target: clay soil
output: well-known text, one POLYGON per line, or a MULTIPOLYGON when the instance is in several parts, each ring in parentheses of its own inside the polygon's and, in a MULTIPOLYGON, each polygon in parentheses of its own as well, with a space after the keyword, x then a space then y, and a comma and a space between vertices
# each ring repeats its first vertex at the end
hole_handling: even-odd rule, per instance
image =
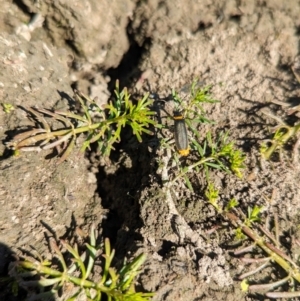
MULTIPOLYGON (((107 236, 116 250, 115 265, 142 252, 147 254, 147 260, 137 280, 137 290, 155 292, 154 301, 268 300, 264 291, 242 292, 238 275, 255 268, 242 262, 240 256, 232 254, 243 245, 235 245, 235 230, 229 221, 217 214, 204 195, 207 184, 203 169, 187 175, 194 188, 193 194, 182 182, 176 182, 169 196, 165 194, 165 171, 172 179, 178 172, 172 160, 175 151, 172 145, 168 152, 161 145, 162 139, 171 139, 173 129, 167 117, 160 120, 167 127, 151 136, 144 136, 142 144, 138 142, 129 129, 124 129, 121 140, 108 158, 103 158, 94 146, 83 155, 78 152, 84 137, 79 137, 75 151, 59 165, 55 151, 23 152, 17 157, 5 146, 17 133, 36 126, 35 120, 29 118, 26 108, 33 107, 62 110, 72 110, 76 107, 73 96, 74 87, 105 104, 113 93, 116 79, 136 97, 149 92, 163 100, 174 89, 188 99, 187 88, 195 78, 200 86, 210 85, 213 98, 220 102, 204 106, 208 118, 215 122, 211 125, 204 125, 197 129, 203 139, 209 130, 215 134, 225 130, 229 132, 229 138, 246 156, 242 178, 216 170, 211 172, 211 179, 220 192, 218 203, 223 207, 232 197, 239 201, 239 210, 245 213, 256 205, 263 207, 262 216, 266 228, 272 230, 277 216, 281 247, 294 261, 298 261, 299 247, 300 194, 299 185, 299 152, 294 147, 296 140, 290 142, 284 150, 281 159, 277 154, 267 161, 261 158, 260 145, 271 138, 278 121, 263 113, 269 112, 291 125, 299 122, 297 114, 288 115, 287 110, 300 104, 300 85, 290 67, 297 67, 300 29, 300 2, 296 0, 285 1, 279 0, 270 1, 150 0, 146 1, 126 0, 36 1, 24 0, 14 1, 0 0, 0 103, 13 105, 15 109, 8 113, 0 106, 0 276, 6 276, 14 253, 21 255, 32 246, 49 259, 51 255, 47 242, 50 237, 65 239, 71 243, 76 240, 76 227, 88 233, 93 223, 99 232, 99 241, 107 236)), ((274 263, 247 280, 253 283, 270 283, 285 277, 285 272, 274 263)), ((10 285, 1 285, 0 300, 26 300, 26 291, 20 291, 18 296, 13 296, 10 285)), ((189 166, 196 158, 191 150, 189 157, 180 159, 181 166, 189 166)), ((256 250, 247 257, 262 257, 267 255, 256 250)), ((172 112, 172 101, 166 103, 165 111, 172 112)), ((288 291, 293 289, 287 285, 277 290, 288 291)), ((61 301, 65 299, 68 292, 62 291, 61 301)))

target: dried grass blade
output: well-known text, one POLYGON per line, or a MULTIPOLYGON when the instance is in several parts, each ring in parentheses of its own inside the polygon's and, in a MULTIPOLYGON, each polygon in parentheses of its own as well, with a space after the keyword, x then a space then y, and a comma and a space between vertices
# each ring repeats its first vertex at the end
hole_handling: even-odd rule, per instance
POLYGON ((80 92, 76 90, 74 90, 76 99, 80 102, 82 108, 83 108, 85 115, 89 122, 90 125, 92 121, 91 118, 91 117, 88 111, 88 108, 84 103, 82 99, 83 97, 85 100, 89 100, 89 98, 85 96, 85 95, 80 92))
POLYGON ((39 152, 43 149, 39 146, 25 146, 21 148, 21 151, 28 152, 37 151, 35 152, 39 152))
POLYGON ((73 124, 67 119, 61 116, 56 112, 53 112, 49 110, 45 109, 39 109, 39 112, 43 112, 42 113, 50 116, 56 119, 57 120, 62 121, 66 126, 70 126, 70 127, 74 128, 73 124))
POLYGON ((44 150, 50 149, 56 146, 57 146, 63 142, 67 141, 72 135, 73 133, 73 131, 70 131, 70 132, 59 139, 43 147, 44 150))
POLYGON ((86 123, 89 121, 86 118, 79 115, 73 114, 75 113, 60 111, 55 111, 55 113, 71 118, 82 121, 82 122, 86 123))
POLYGON ((76 137, 74 134, 67 148, 63 153, 59 160, 58 160, 57 164, 59 164, 66 160, 67 158, 70 154, 75 144, 76 138, 76 137))
POLYGON ((41 122, 44 128, 47 132, 50 132, 51 131, 50 127, 44 117, 40 114, 39 114, 37 110, 40 110, 36 108, 37 109, 30 108, 26 108, 29 112, 33 114, 38 120, 40 122, 41 122))
POLYGON ((266 293, 266 296, 270 298, 276 299, 283 298, 285 299, 290 298, 288 299, 300 297, 300 292, 298 291, 294 291, 296 292, 270 292, 266 293))
POLYGON ((23 140, 17 144, 17 148, 21 148, 25 146, 35 145, 38 142, 42 140, 49 139, 47 140, 54 138, 52 134, 53 133, 42 133, 28 138, 23 140))
POLYGON ((40 133, 44 133, 47 131, 44 129, 36 129, 28 131, 15 135, 17 136, 14 136, 14 141, 13 139, 12 143, 14 142, 21 141, 29 137, 34 136, 40 133))

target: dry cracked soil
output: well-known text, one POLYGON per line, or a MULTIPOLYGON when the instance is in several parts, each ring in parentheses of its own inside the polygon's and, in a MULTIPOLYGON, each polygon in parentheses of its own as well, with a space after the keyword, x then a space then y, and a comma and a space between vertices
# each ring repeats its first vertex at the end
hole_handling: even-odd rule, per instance
MULTIPOLYGON (((239 275, 255 269, 258 263, 250 265, 245 263, 242 257, 253 258, 266 257, 265 253, 258 250, 241 256, 233 252, 242 246, 235 244, 235 229, 231 222, 216 212, 205 196, 208 181, 202 168, 186 174, 195 191, 187 188, 184 180, 173 182, 173 187, 166 192, 166 183, 179 174, 176 165, 191 166, 197 158, 192 149, 189 156, 174 163, 176 152, 170 141, 170 149, 164 148, 163 143, 173 136, 167 116, 160 121, 167 126, 152 136, 144 135, 140 144, 126 127, 110 158, 103 158, 94 146, 82 156, 79 151, 84 136, 78 138, 76 148, 66 160, 59 164, 56 154, 51 151, 24 152, 14 157, 6 145, 16 134, 37 125, 26 108, 34 107, 65 111, 74 109, 73 88, 98 99, 100 105, 106 104, 113 94, 116 80, 135 97, 149 92, 161 99, 168 97, 173 89, 181 93, 188 101, 187 90, 195 78, 202 87, 210 85, 212 97, 219 102, 203 106, 207 115, 215 123, 201 125, 197 130, 203 141, 209 130, 214 134, 227 130, 229 138, 245 156, 243 178, 218 170, 212 170, 209 177, 219 192, 218 204, 222 207, 233 197, 239 202, 238 209, 246 214, 249 207, 262 206, 262 220, 266 229, 278 229, 277 244, 296 266, 300 252, 298 236, 300 213, 299 173, 300 169, 297 135, 288 142, 280 157, 277 153, 269 160, 264 160, 260 152, 261 144, 271 139, 275 128, 283 121, 289 125, 298 124, 297 107, 300 103, 300 85, 298 81, 300 33, 300 1, 231 0, 227 1, 195 0, 138 1, 132 0, 99 1, 95 0, 65 1, 0 0, 0 205, 0 277, 6 277, 14 254, 21 255, 32 246, 47 258, 51 256, 47 241, 52 237, 74 242, 77 227, 88 233, 93 224, 99 232, 99 238, 108 237, 116 251, 115 265, 142 252, 148 257, 136 282, 138 291, 155 292, 154 301, 269 300, 264 290, 242 291, 239 275), (12 105, 14 110, 7 110, 6 104, 12 105)), ((258 273, 248 277, 248 281, 255 284, 272 283, 286 276, 285 272, 275 261, 258 273)), ((25 300, 31 293, 21 289, 17 295, 13 295, 11 286, 4 281, 0 286, 0 300, 25 300)), ((266 290, 285 292, 300 289, 296 281, 266 290)), ((65 300, 70 292, 63 290, 57 300, 65 300)), ((172 112, 172 100, 166 103, 165 111, 172 112)))

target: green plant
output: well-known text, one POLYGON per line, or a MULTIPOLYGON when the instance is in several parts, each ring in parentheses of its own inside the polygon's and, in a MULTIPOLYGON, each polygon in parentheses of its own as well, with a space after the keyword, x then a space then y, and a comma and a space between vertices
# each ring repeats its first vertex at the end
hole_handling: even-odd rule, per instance
POLYGON ((111 266, 115 251, 110 248, 109 240, 105 238, 104 247, 104 253, 102 256, 104 260, 102 275, 99 281, 93 280, 92 273, 101 248, 96 245, 96 232, 92 227, 90 235, 90 243, 86 245, 87 250, 81 254, 76 243, 74 247, 61 240, 62 247, 67 250, 68 255, 63 253, 55 242, 51 240, 51 247, 55 252, 55 256, 60 263, 60 267, 44 259, 39 254, 37 260, 28 256, 24 259, 20 259, 13 263, 10 270, 10 275, 15 281, 17 285, 27 289, 35 287, 38 288, 38 292, 31 296, 31 300, 37 300, 56 295, 61 289, 75 286, 75 291, 72 296, 67 299, 68 301, 75 300, 80 294, 84 294, 87 300, 100 301, 104 295, 110 301, 148 301, 154 293, 146 293, 136 292, 134 288, 134 281, 140 270, 141 265, 143 264, 146 258, 144 254, 140 254, 130 262, 125 262, 122 268, 118 272, 111 266), (66 257, 72 256, 71 264, 67 265, 66 257), (45 287, 52 288, 45 292, 45 287))
POLYGON ((236 208, 238 205, 239 204, 235 198, 232 198, 227 204, 225 208, 223 208, 219 205, 218 201, 219 197, 219 191, 212 182, 208 182, 207 188, 206 188, 205 192, 205 196, 208 202, 216 209, 218 213, 221 213, 228 212, 234 208, 236 208))
MULTIPOLYGON (((300 129, 300 123, 293 125, 295 126, 290 126, 286 124, 281 121, 281 125, 278 126, 276 131, 272 139, 266 143, 263 143, 261 146, 260 151, 264 159, 270 159, 273 154, 277 151, 281 154, 283 148, 291 139, 296 138, 298 133, 300 129)), ((297 147, 299 143, 299 140, 295 145, 293 158, 296 158, 297 151, 297 147)), ((269 112, 268 116, 272 115, 269 112)), ((276 120, 278 119, 277 117, 276 120)))
POLYGON ((214 184, 210 182, 209 182, 207 187, 205 191, 205 195, 209 203, 214 206, 217 211, 220 212, 221 210, 221 209, 217 202, 219 197, 219 190, 215 188, 214 184))
MULTIPOLYGON (((233 253, 235 256, 239 256, 240 261, 246 264, 252 264, 249 271, 239 276, 241 283, 241 288, 244 292, 257 293, 262 294, 272 299, 287 298, 300 298, 300 274, 299 255, 291 257, 286 253, 291 251, 290 249, 284 250, 285 248, 280 239, 278 221, 277 215, 275 215, 272 221, 274 222, 274 234, 261 224, 266 224, 266 218, 262 217, 263 209, 265 208, 256 205, 252 208, 248 208, 246 215, 238 206, 237 200, 231 199, 224 209, 218 204, 219 192, 210 182, 205 192, 207 200, 214 207, 218 214, 231 224, 235 230, 235 238, 244 245, 233 253), (273 265, 279 267, 286 273, 281 279, 269 280, 269 283, 254 283, 253 276, 259 276, 264 269, 273 265), (281 291, 287 288, 285 287, 289 287, 289 291, 281 291), (240 257, 247 252, 248 256, 240 257), (275 290, 280 287, 280 291, 275 290)), ((299 246, 300 244, 295 238, 290 239, 299 246)), ((265 277, 266 280, 271 277, 265 277)), ((271 217, 268 217, 269 222, 271 217)))
MULTIPOLYGON (((298 163, 297 156, 298 158, 298 150, 300 142, 300 138, 297 137, 300 129, 300 124, 299 122, 291 126, 285 123, 282 119, 275 115, 271 112, 263 108, 262 113, 271 118, 275 120, 279 124, 276 128, 275 134, 272 139, 267 141, 261 145, 260 151, 263 158, 269 160, 275 152, 279 152, 280 156, 282 155, 282 150, 284 146, 286 146, 289 141, 296 138, 296 142, 294 146, 293 153, 293 162, 298 163)), ((292 70, 298 82, 300 83, 299 68, 293 65, 292 70)), ((294 113, 299 110, 299 105, 287 110, 287 114, 290 115, 294 113)), ((283 106, 288 104, 280 101, 274 100, 273 103, 283 106)))
POLYGON ((184 105, 184 101, 180 98, 178 93, 173 89, 172 92, 172 96, 176 104, 175 110, 183 109, 185 112, 185 119, 191 128, 191 121, 199 123, 205 123, 212 124, 213 122, 207 118, 205 110, 202 104, 209 103, 211 104, 220 102, 214 99, 210 93, 211 86, 206 86, 202 88, 198 87, 198 83, 196 78, 192 83, 190 90, 190 96, 189 94, 190 99, 187 105, 184 105))
POLYGON ((193 144, 201 160, 206 159, 210 159, 203 162, 206 173, 210 167, 222 170, 228 173, 232 172, 241 179, 242 177, 242 173, 241 171, 244 167, 245 155, 240 150, 236 149, 233 142, 228 142, 228 133, 221 132, 215 142, 213 140, 210 132, 208 132, 206 136, 206 140, 204 141, 203 146, 195 140, 193 144))
POLYGON ((255 204, 254 208, 248 208, 248 215, 244 222, 245 225, 250 226, 254 223, 257 222, 261 222, 260 215, 262 211, 263 207, 260 207, 256 205, 255 204))
POLYGON ((230 201, 226 204, 225 211, 228 212, 234 208, 236 208, 239 204, 239 202, 234 198, 230 199, 232 200, 228 200, 230 201))
MULTIPOLYGON (((198 168, 202 167, 206 175, 208 182, 209 182, 209 168, 218 169, 228 173, 232 172, 241 179, 242 175, 241 171, 244 167, 245 155, 239 150, 234 148, 234 142, 227 142, 228 134, 226 133, 221 133, 218 138, 214 143, 210 132, 208 132, 202 146, 195 138, 192 142, 192 147, 195 151, 197 157, 196 162, 192 163, 186 167, 182 168, 180 164, 179 160, 177 160, 179 168, 179 173, 172 179, 171 183, 173 184, 181 178, 184 177, 185 178, 188 173, 193 171, 198 172, 198 168)), ((187 183, 187 186, 190 187, 191 185, 187 183)))
POLYGON ((241 285, 241 289, 246 292, 257 293, 263 294, 267 297, 276 299, 279 298, 291 298, 300 297, 299 285, 300 281, 300 267, 298 263, 298 258, 294 259, 288 256, 283 250, 284 248, 281 244, 279 239, 277 218, 274 219, 275 227, 275 236, 267 229, 261 225, 262 221, 261 214, 262 208, 257 206, 252 209, 248 207, 248 213, 246 217, 240 210, 223 211, 221 214, 236 228, 236 237, 243 240, 245 243, 250 241, 250 245, 244 246, 233 253, 237 256, 240 256, 241 254, 253 252, 256 247, 261 248, 260 257, 254 256, 240 257, 240 260, 246 264, 256 265, 247 272, 238 277, 242 280, 241 285), (287 274, 281 279, 262 284, 253 283, 253 279, 254 275, 258 275, 262 270, 271 265, 276 265, 281 267, 287 274), (273 291, 277 288, 287 284, 290 286, 290 291, 273 291))
POLYGON ((4 112, 8 114, 12 112, 11 111, 15 110, 14 106, 12 104, 6 103, 1 103, 1 105, 3 109, 4 112))
MULTIPOLYGON (((189 131, 193 137, 190 141, 190 149, 192 150, 193 158, 188 165, 182 163, 179 159, 177 154, 175 153, 174 158, 178 171, 177 175, 170 181, 170 185, 172 185, 181 178, 183 178, 187 187, 191 190, 193 190, 192 185, 187 175, 192 172, 199 172, 200 169, 204 170, 208 183, 209 181, 209 171, 211 168, 215 169, 219 169, 228 173, 233 173, 240 178, 242 177, 242 170, 244 167, 245 155, 239 150, 234 147, 234 142, 228 140, 228 133, 222 132, 214 139, 211 131, 208 131, 205 138, 201 137, 197 127, 203 123, 212 124, 214 123, 207 117, 203 106, 205 102, 211 104, 219 102, 217 100, 213 99, 210 93, 211 87, 197 88, 197 81, 194 81, 191 86, 190 93, 190 100, 186 103, 181 99, 176 91, 172 90, 172 95, 176 105, 175 111, 183 111, 186 123, 189 131)), ((164 140, 165 147, 167 144, 164 140)))
POLYGON ((133 133, 137 138, 139 142, 142 142, 142 133, 153 134, 149 129, 149 125, 156 125, 155 121, 150 118, 156 113, 149 109, 153 101, 148 99, 148 93, 134 105, 132 101, 131 96, 125 87, 121 92, 117 80, 115 91, 115 100, 110 102, 102 108, 93 100, 79 92, 75 90, 75 99, 80 103, 83 113, 79 114, 75 114, 71 112, 51 111, 46 109, 26 108, 37 120, 43 127, 29 130, 15 136, 8 146, 16 151, 39 151, 45 149, 50 149, 63 144, 67 144, 61 154, 61 161, 65 160, 73 149, 77 136, 82 133, 86 133, 87 136, 81 148, 82 151, 89 147, 91 143, 97 142, 101 153, 108 157, 115 143, 120 141, 121 132, 125 125, 129 125, 132 129, 133 133), (47 122, 44 116, 50 116, 51 119, 56 120, 63 124, 62 128, 58 130, 53 130, 47 122))

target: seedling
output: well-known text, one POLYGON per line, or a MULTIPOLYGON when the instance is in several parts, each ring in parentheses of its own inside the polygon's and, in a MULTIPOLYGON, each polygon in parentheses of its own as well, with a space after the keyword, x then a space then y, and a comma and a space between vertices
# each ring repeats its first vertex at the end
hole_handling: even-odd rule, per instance
POLYGON ((218 169, 223 171, 227 173, 233 173, 240 178, 242 177, 242 170, 244 166, 245 155, 241 151, 234 148, 233 142, 227 142, 227 133, 221 133, 218 140, 215 142, 213 142, 210 131, 208 132, 205 140, 202 145, 198 143, 196 139, 192 141, 192 145, 195 152, 194 152, 197 157, 197 161, 189 165, 184 168, 180 168, 180 171, 171 182, 173 184, 182 177, 189 173, 193 171, 197 171, 200 166, 203 169, 206 175, 207 180, 209 183, 209 169, 218 169))
MULTIPOLYGON (((300 129, 300 121, 292 126, 290 126, 283 121, 282 119, 275 115, 271 112, 266 110, 262 110, 262 113, 271 118, 277 121, 278 125, 276 129, 275 133, 272 139, 262 144, 260 149, 263 159, 269 160, 275 152, 279 152, 280 156, 282 156, 282 150, 287 143, 293 139, 296 139, 296 143, 294 144, 293 153, 293 161, 296 165, 298 162, 298 151, 300 143, 300 139, 298 134, 300 129)), ((295 76, 300 84, 299 67, 293 66, 292 70, 295 76)), ((299 104, 298 106, 287 109, 287 114, 290 115, 294 113, 300 109, 299 104)), ((283 106, 287 104, 279 101, 271 101, 277 104, 283 106)))
MULTIPOLYGON (((268 141, 268 143, 263 143, 261 146, 260 150, 263 157, 267 160, 277 151, 281 154, 283 148, 291 139, 296 138, 300 129, 300 123, 293 126, 288 126, 287 124, 283 123, 282 125, 278 126, 276 131, 272 139, 273 140, 268 141)), ((295 144, 293 157, 295 162, 296 161, 297 155, 298 150, 296 146, 300 145, 298 140, 295 144)))
POLYGON ((82 146, 80 151, 85 151, 94 142, 98 143, 99 151, 105 156, 109 156, 112 149, 114 149, 114 144, 121 141, 121 132, 125 125, 129 125, 138 141, 141 142, 143 133, 152 134, 148 126, 157 124, 150 117, 156 113, 150 110, 152 101, 148 99, 148 93, 134 105, 125 87, 120 93, 118 81, 116 84, 115 95, 116 99, 110 102, 102 108, 94 100, 75 90, 75 99, 80 103, 83 113, 81 114, 75 114, 71 112, 51 111, 46 109, 26 108, 37 120, 43 127, 29 130, 15 136, 7 146, 16 151, 39 151, 49 149, 63 145, 63 150, 60 154, 61 156, 60 161, 65 160, 72 151, 79 134, 84 133, 88 134, 82 146), (51 119, 56 120, 63 124, 62 128, 58 130, 53 130, 44 117, 49 115, 51 119))
POLYGON ((176 91, 172 89, 172 97, 176 104, 175 111, 182 111, 184 112, 183 116, 190 125, 191 121, 198 123, 209 124, 213 124, 214 122, 207 118, 205 110, 203 104, 207 103, 212 104, 220 102, 214 99, 210 93, 211 86, 206 86, 200 89, 198 86, 197 80, 194 80, 191 86, 190 91, 189 99, 186 104, 176 91))
POLYGON ((241 170, 244 168, 244 164, 245 156, 240 150, 236 149, 233 142, 228 142, 228 132, 221 132, 218 137, 214 142, 212 138, 211 132, 208 132, 202 146, 196 140, 194 143, 194 147, 198 154, 201 159, 207 158, 206 159, 210 158, 210 160, 205 160, 204 167, 207 173, 209 167, 222 170, 228 173, 233 172, 237 177, 242 178, 242 174, 241 170))
POLYGON ((221 212, 221 209, 217 202, 219 197, 219 190, 215 188, 214 184, 210 182, 209 181, 207 188, 205 192, 205 195, 208 200, 209 203, 214 206, 217 211, 220 212, 221 212))
POLYGON ((6 103, 2 103, 1 105, 3 109, 4 112, 8 114, 12 112, 14 110, 15 110, 14 106, 12 104, 6 103))
POLYGON ((235 208, 239 205, 239 202, 234 198, 233 198, 226 204, 225 211, 228 212, 235 208))
POLYGON ((154 293, 148 293, 136 292, 134 288, 134 281, 140 270, 141 265, 143 264, 146 258, 144 254, 140 254, 130 262, 125 262, 122 268, 118 271, 111 266, 115 251, 111 249, 110 244, 107 238, 104 243, 104 254, 99 258, 100 247, 96 245, 96 232, 92 227, 90 235, 90 243, 86 245, 87 250, 81 254, 76 243, 73 247, 62 240, 60 245, 67 250, 68 256, 73 258, 68 266, 66 259, 66 254, 62 253, 61 249, 56 242, 51 241, 51 248, 56 252, 55 256, 60 263, 60 267, 49 261, 45 260, 39 255, 35 258, 27 257, 12 263, 10 267, 10 275, 17 285, 27 289, 30 295, 31 300, 39 300, 44 298, 57 296, 58 292, 69 287, 74 287, 75 291, 72 296, 67 299, 67 301, 75 300, 81 294, 86 295, 86 300, 99 301, 105 296, 105 300, 116 301, 130 300, 135 301, 149 301, 154 293), (104 261, 101 280, 94 281, 92 272, 98 259, 104 261), (33 287, 35 290, 33 294, 33 287))

